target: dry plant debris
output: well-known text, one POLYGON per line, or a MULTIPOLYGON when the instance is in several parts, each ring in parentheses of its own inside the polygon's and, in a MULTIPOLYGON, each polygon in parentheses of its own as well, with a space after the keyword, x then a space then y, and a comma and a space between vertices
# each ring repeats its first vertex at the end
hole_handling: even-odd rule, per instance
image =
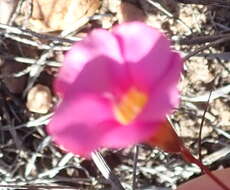
POLYGON ((32 16, 29 21, 30 25, 31 24, 29 28, 35 31, 40 32, 51 32, 55 31, 66 30, 76 23, 76 22, 85 17, 89 17, 95 14, 96 10, 99 8, 100 4, 99 0, 66 0, 64 4, 62 0, 33 0, 32 3, 32 16))
MULTIPOLYGON (((164 31, 174 42, 173 46, 184 54, 190 57, 184 64, 184 71, 179 88, 181 89, 182 99, 180 107, 172 114, 171 118, 178 133, 195 155, 198 155, 197 146, 199 128, 210 91, 213 91, 203 127, 202 140, 202 152, 204 159, 211 169, 230 167, 230 97, 230 65, 229 46, 230 36, 229 32, 230 26, 229 16, 230 12, 229 1, 185 0, 172 0, 168 1, 148 0, 66 0, 63 4, 63 0, 19 0, 16 9, 12 14, 16 1, 9 9, 5 9, 0 0, 0 118, 0 175, 1 185, 16 185, 15 189, 20 189, 20 185, 30 189, 32 185, 40 185, 47 189, 52 186, 86 189, 109 189, 110 185, 101 176, 92 162, 63 152, 52 144, 46 134, 44 128, 52 114, 51 103, 58 102, 52 94, 52 80, 61 64, 60 58, 56 55, 63 55, 73 42, 80 40, 93 28, 100 27, 109 29, 115 24, 130 20, 141 20, 164 31), (46 98, 40 102, 36 100, 41 91, 46 98), (32 87, 25 91, 26 83, 32 87), (39 109, 44 104, 46 108, 39 109), (36 107, 31 106, 36 102, 36 107), (6 11, 3 16, 2 10, 6 11)), ((180 158, 146 146, 140 146, 137 169, 137 184, 140 189, 175 189, 177 185, 186 181, 190 178, 199 175, 200 171, 197 167, 187 164, 180 158)), ((133 148, 121 150, 102 150, 104 157, 125 188, 131 189, 133 171, 133 148)))
POLYGON ((14 76, 15 73, 19 73, 19 72, 24 70, 27 67, 23 64, 20 64, 16 62, 12 61, 3 61, 3 65, 1 66, 1 70, 0 72, 3 77, 2 81, 3 81, 10 92, 15 93, 19 93, 23 92, 24 89, 26 84, 27 78, 26 76, 19 76, 21 77, 14 76))
POLYGON ((5 24, 7 24, 9 22, 12 15, 18 3, 18 0, 1 0, 0 3, 0 23, 5 24))

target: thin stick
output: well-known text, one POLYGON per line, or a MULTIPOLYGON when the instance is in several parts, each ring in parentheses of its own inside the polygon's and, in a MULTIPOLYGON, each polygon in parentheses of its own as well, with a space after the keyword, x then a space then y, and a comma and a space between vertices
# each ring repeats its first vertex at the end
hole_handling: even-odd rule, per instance
POLYGON ((133 176, 132 189, 135 190, 136 188, 136 184, 137 180, 136 179, 137 165, 138 159, 139 149, 139 145, 135 145, 134 150, 134 156, 133 171, 133 176))
POLYGON ((204 164, 197 159, 190 153, 188 149, 183 146, 181 148, 182 157, 183 156, 185 160, 190 161, 188 162, 193 163, 200 167, 204 172, 206 174, 215 182, 224 190, 230 190, 230 187, 229 187, 225 184, 209 170, 207 166, 203 165, 204 164))
MULTIPOLYGON (((228 95, 230 92, 230 83, 229 85, 222 87, 219 88, 215 90, 212 90, 212 96, 210 97, 210 101, 208 102, 211 102, 216 99, 220 97, 228 96, 228 95)), ((195 102, 206 102, 209 96, 209 92, 206 93, 198 96, 193 97, 189 97, 183 96, 180 98, 184 101, 193 102, 197 103, 195 102)))
POLYGON ((4 185, 0 184, 0 188, 15 189, 15 188, 18 189, 18 188, 23 189, 29 190, 32 189, 45 189, 43 188, 48 189, 59 189, 63 190, 64 189, 69 190, 67 189, 71 190, 69 189, 74 190, 75 188, 75 190, 79 188, 74 187, 62 186, 58 186, 42 185, 16 185, 18 184, 12 185, 4 185))
MULTIPOLYGON (((20 63, 29 64, 31 65, 36 63, 38 60, 26 57, 21 57, 8 54, 4 54, 0 53, 0 58, 3 58, 9 60, 13 60, 20 63)), ((46 61, 46 65, 54 67, 61 67, 62 65, 62 63, 55 61, 46 61)))
POLYGON ((201 123, 199 132, 198 143, 199 160, 202 164, 202 158, 201 147, 202 135, 202 131, 205 119, 205 115, 208 109, 211 95, 212 93, 212 89, 211 89, 208 99, 208 101, 207 101, 205 109, 203 114, 201 123))
POLYGON ((175 16, 164 8, 162 7, 160 3, 150 0, 146 0, 147 2, 162 12, 167 16, 172 19, 176 19, 176 21, 182 25, 188 30, 189 34, 193 33, 192 32, 192 31, 188 25, 183 21, 179 18, 175 18, 175 16))
POLYGON ((118 190, 125 190, 122 186, 119 180, 112 172, 110 168, 102 156, 98 151, 96 151, 91 154, 92 159, 97 167, 101 173, 105 178, 106 179, 109 181, 113 188, 113 189, 118 190))
POLYGON ((63 36, 57 36, 46 34, 39 33, 26 29, 20 28, 22 27, 11 26, 3 24, 0 23, 0 33, 4 34, 8 33, 9 34, 15 34, 20 37, 22 36, 25 37, 30 37, 34 38, 35 37, 39 39, 54 41, 58 41, 60 43, 67 43, 71 44, 82 39, 75 37, 70 38, 69 36, 61 37, 63 36))
POLYGON ((230 33, 228 32, 229 33, 224 33, 213 35, 208 35, 195 37, 191 37, 191 35, 183 38, 179 38, 178 40, 174 40, 174 42, 180 45, 199 45, 204 43, 208 43, 224 38, 230 38, 230 33))
POLYGON ((210 44, 204 45, 201 47, 190 53, 184 57, 184 62, 191 58, 192 56, 196 55, 202 51, 214 46, 225 42, 230 40, 230 38, 223 38, 219 39, 215 41, 208 43, 210 44))
POLYGON ((226 8, 230 6, 230 2, 221 0, 175 0, 178 2, 186 4, 198 4, 205 5, 222 7, 226 7, 226 8))

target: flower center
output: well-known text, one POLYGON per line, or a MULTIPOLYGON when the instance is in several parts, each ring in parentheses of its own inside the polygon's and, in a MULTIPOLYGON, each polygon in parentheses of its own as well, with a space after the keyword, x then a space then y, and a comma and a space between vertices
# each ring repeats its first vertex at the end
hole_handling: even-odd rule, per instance
POLYGON ((127 124, 134 120, 136 117, 142 110, 146 103, 148 99, 148 96, 143 92, 134 87, 132 87, 127 93, 123 95, 120 102, 115 106, 115 115, 118 121, 123 124, 127 124))

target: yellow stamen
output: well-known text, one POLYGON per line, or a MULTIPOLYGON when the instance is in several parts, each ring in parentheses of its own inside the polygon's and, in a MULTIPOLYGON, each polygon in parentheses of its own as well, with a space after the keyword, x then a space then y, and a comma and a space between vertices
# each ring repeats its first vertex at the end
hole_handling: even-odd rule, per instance
POLYGON ((115 113, 117 120, 123 124, 127 124, 134 120, 137 115, 141 112, 146 103, 148 99, 148 97, 145 93, 141 91, 136 88, 131 88, 121 99, 121 101, 116 105, 115 106, 115 113))

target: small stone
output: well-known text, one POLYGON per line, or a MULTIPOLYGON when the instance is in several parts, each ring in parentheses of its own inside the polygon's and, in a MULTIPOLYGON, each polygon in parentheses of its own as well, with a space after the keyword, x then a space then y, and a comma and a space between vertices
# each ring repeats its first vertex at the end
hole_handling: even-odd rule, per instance
POLYGON ((26 105, 29 111, 41 114, 45 114, 48 112, 52 105, 52 95, 50 89, 46 86, 40 84, 36 84, 33 88, 32 87, 28 93, 27 97, 27 101, 26 105))

